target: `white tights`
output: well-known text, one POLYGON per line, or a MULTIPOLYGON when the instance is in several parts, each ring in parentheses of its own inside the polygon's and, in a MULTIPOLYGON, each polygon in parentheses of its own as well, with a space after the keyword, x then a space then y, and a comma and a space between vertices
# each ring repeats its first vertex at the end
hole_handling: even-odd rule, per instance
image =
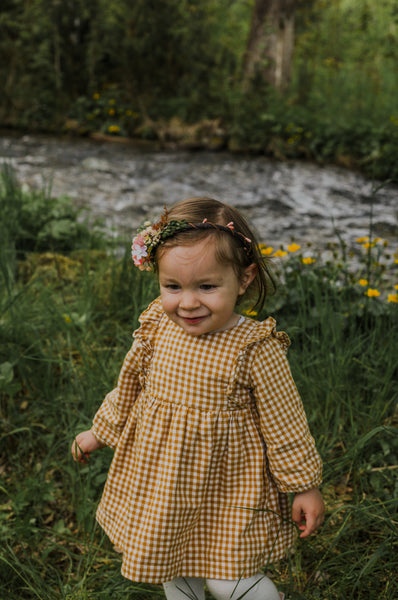
POLYGON ((279 594, 275 586, 269 578, 259 573, 249 578, 234 581, 228 580, 219 580, 188 577, 177 578, 163 584, 167 600, 205 600, 204 586, 205 582, 209 591, 216 600, 249 600, 280 600, 279 594))

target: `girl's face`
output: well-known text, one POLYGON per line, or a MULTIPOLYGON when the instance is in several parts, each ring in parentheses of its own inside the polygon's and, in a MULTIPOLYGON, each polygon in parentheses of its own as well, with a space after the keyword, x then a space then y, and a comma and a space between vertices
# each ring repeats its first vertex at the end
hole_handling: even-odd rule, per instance
POLYGON ((234 326, 238 321, 239 317, 234 311, 238 296, 244 293, 256 274, 256 266, 253 264, 246 268, 240 281, 232 266, 219 263, 216 259, 215 250, 215 242, 209 237, 190 246, 178 246, 165 250, 159 260, 158 265, 161 299, 164 310, 171 320, 184 329, 188 334, 197 335, 228 329, 234 326))

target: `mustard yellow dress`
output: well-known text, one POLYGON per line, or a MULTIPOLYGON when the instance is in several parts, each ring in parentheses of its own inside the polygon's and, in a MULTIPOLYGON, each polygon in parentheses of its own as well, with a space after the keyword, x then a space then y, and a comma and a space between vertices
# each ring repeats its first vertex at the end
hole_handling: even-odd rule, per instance
POLYGON ((191 337, 166 316, 157 298, 141 316, 134 342, 124 361, 117 387, 107 395, 94 419, 92 430, 96 437, 115 450, 104 491, 97 513, 97 519, 111 540, 123 553, 122 575, 134 581, 161 583, 180 576, 232 579, 252 576, 262 566, 283 556, 294 540, 295 528, 292 523, 287 493, 304 491, 319 485, 321 480, 321 462, 310 433, 301 401, 291 375, 286 356, 289 341, 286 334, 276 332, 272 317, 261 323, 247 318, 230 330, 191 337))

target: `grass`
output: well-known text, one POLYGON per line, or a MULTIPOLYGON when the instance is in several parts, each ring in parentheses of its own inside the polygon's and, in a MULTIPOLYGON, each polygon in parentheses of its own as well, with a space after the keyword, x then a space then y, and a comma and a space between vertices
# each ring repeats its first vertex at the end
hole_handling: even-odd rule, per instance
MULTIPOLYGON (((157 293, 152 275, 131 269, 128 251, 119 257, 99 229, 89 227, 69 208, 70 236, 66 222, 56 228, 66 201, 52 201, 52 232, 63 231, 62 241, 42 230, 49 224, 22 218, 27 212, 40 214, 50 194, 24 195, 10 170, 3 173, 0 189, 1 212, 0 261, 0 420, 0 599, 87 600, 132 598, 150 600, 164 597, 160 586, 130 582, 120 575, 120 559, 93 519, 112 454, 108 448, 96 454, 87 466, 80 467, 72 462, 69 449, 75 433, 86 428, 106 392, 113 386, 140 312, 157 293)), ((316 535, 297 544, 295 553, 267 570, 290 600, 345 599, 392 600, 398 596, 398 440, 397 385, 398 324, 396 255, 379 240, 354 242, 354 257, 339 243, 317 253, 313 247, 279 249, 278 268, 283 285, 262 315, 275 314, 280 329, 287 329, 293 341, 289 356, 292 370, 303 399, 310 424, 325 464, 323 491, 327 505, 326 523, 316 535), (380 296, 367 295, 369 290, 379 290, 380 296)))

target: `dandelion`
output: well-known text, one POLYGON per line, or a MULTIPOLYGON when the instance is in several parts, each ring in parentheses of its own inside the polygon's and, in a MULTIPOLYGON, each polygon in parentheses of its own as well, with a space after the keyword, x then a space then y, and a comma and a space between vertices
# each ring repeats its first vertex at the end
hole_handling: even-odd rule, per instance
POLYGON ((398 284, 396 285, 394 285, 394 289, 397 290, 398 290, 398 284))
POLYGON ((69 315, 65 314, 61 315, 63 316, 65 323, 71 323, 72 321, 71 317, 69 315))
POLYGON ((258 315, 258 312, 254 310, 250 309, 244 311, 244 314, 248 316, 253 316, 253 317, 258 315))
POLYGON ((387 301, 389 302, 398 303, 398 294, 388 294, 388 296, 387 301))
POLYGON ((369 237, 367 236, 363 236, 365 237, 360 237, 356 239, 357 244, 358 243, 362 243, 361 244, 365 242, 369 241, 369 237))
POLYGON ((266 247, 266 246, 262 244, 261 243, 259 247, 262 255, 265 256, 272 254, 273 251, 273 247, 266 247))
POLYGON ((293 253, 297 251, 301 248, 301 246, 295 243, 293 243, 287 246, 288 251, 293 253))
POLYGON ((99 100, 100 96, 100 94, 98 93, 94 93, 93 95, 93 99, 95 100, 99 100))
POLYGON ((108 132, 111 133, 116 133, 120 132, 120 127, 116 125, 110 125, 108 128, 108 132))
POLYGON ((306 258, 302 258, 303 265, 304 264, 309 264, 307 265, 314 263, 316 259, 315 259, 311 257, 304 257, 306 258))
POLYGON ((365 249, 371 248, 375 246, 376 242, 374 241, 372 242, 366 242, 362 244, 365 249))
POLYGON ((276 257, 283 257, 287 255, 288 254, 287 251, 279 250, 278 250, 274 252, 273 256, 276 257))
POLYGON ((380 292, 376 289, 369 288, 365 293, 368 297, 376 297, 380 296, 380 292))
POLYGON ((358 281, 359 285, 363 286, 363 287, 368 285, 368 280, 366 279, 361 279, 358 281))
POLYGON ((111 116, 115 115, 115 109, 111 108, 110 110, 109 108, 108 114, 111 116))

